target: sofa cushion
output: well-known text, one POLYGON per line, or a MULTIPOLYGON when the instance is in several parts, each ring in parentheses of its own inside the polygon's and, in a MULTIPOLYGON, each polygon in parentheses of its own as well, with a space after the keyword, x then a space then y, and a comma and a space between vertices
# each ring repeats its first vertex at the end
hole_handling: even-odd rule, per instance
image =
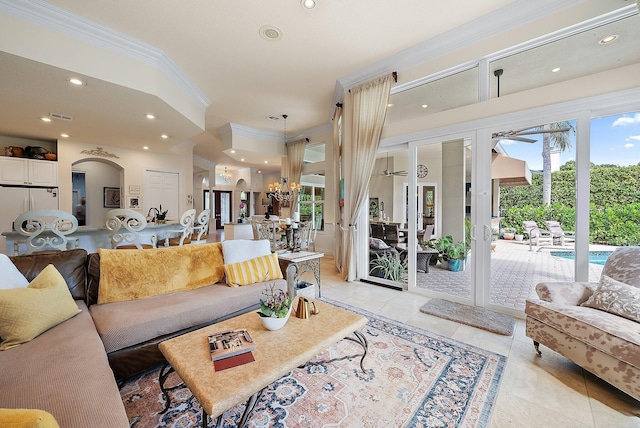
POLYGON ((27 287, 29 283, 22 273, 17 268, 9 258, 4 254, 0 254, 0 290, 3 289, 22 288, 27 287))
POLYGON ((282 272, 278 260, 277 254, 273 253, 268 255, 255 258, 242 262, 224 265, 225 275, 228 285, 232 287, 243 286, 255 283, 260 282, 283 278, 282 272))
POLYGON ((52 414, 60 426, 66 428, 82 428, 98 426, 102 428, 124 428, 129 426, 128 419, 112 372, 109 366, 104 349, 85 304, 81 301, 75 300, 76 307, 81 310, 76 316, 54 327, 27 343, 0 353, 0 408, 35 408, 44 410, 52 414))
POLYGON ((72 317, 80 312, 71 295, 64 279, 53 265, 49 265, 25 288, 20 288, 5 290, 0 290, 0 336, 3 340, 0 346, 0 350, 6 350, 31 340, 52 327, 72 317))
POLYGON ((86 295, 85 291, 86 283, 86 270, 85 265, 87 254, 86 250, 82 249, 73 249, 64 251, 57 250, 10 257, 11 260, 22 273, 28 281, 32 281, 47 265, 53 264, 63 277, 74 299, 79 300, 86 300, 86 295))
POLYGON ((378 238, 374 238, 370 237, 369 240, 369 245, 370 249, 374 249, 381 250, 388 249, 391 247, 382 240, 378 238))
POLYGON ((175 247, 141 250, 121 250, 99 249, 100 261, 100 284, 98 292, 98 304, 147 298, 151 296, 185 290, 190 290, 216 283, 223 278, 224 272, 222 255, 220 242, 198 245, 188 245, 175 247))
POLYGON ((271 248, 268 240, 247 240, 240 239, 236 240, 228 240, 222 242, 222 248, 225 264, 231 264, 246 261, 254 258, 271 254, 271 248))
POLYGON ((605 275, 602 275, 599 286, 588 300, 580 305, 601 310, 624 317, 640 323, 640 288, 630 286, 619 281, 617 281, 605 275))
POLYGON ((529 316, 599 350, 640 369, 640 324, 622 317, 602 311, 580 306, 559 305, 536 299, 527 299, 525 313, 529 316))
MULTIPOLYGON (((103 304, 90 306, 90 311, 107 353, 112 352, 188 328, 214 321, 233 313, 258 306, 265 284, 261 282, 247 286, 232 288, 220 283, 194 290, 154 296, 144 299, 103 304)), ((277 286, 285 290, 287 286, 285 280, 275 280, 277 286)))
POLYGON ((635 287, 640 287, 640 246, 628 246, 618 248, 608 257, 601 274, 616 280, 635 287))
POLYGON ((36 409, 0 409, 0 426, 7 428, 60 428, 53 416, 49 413, 45 411, 36 409))

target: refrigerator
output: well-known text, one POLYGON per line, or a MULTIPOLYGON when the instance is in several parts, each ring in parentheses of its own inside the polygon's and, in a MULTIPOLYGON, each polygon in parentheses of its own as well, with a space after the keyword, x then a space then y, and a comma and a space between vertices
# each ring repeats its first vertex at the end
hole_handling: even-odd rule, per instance
MULTIPOLYGON (((29 187, 10 186, 0 185, 0 232, 13 231, 13 222, 19 215, 30 210, 51 209, 59 210, 58 193, 58 187, 51 188, 29 187)), ((6 239, 3 235, 0 240, 0 253, 6 253, 6 239)), ((8 253, 12 254, 13 250, 8 253)))

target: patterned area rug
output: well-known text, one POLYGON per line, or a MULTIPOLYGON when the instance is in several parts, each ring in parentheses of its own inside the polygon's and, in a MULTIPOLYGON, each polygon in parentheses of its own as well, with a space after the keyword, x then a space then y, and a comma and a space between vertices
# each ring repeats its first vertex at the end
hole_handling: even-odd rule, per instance
MULTIPOLYGON (((324 299, 328 302, 366 316, 370 322, 360 330, 369 342, 368 354, 364 361, 365 373, 359 368, 359 359, 312 365, 293 371, 268 387, 264 392, 247 426, 254 427, 487 427, 506 361, 506 357, 459 342, 352 307, 324 299)), ((158 384, 159 368, 126 382, 120 390, 132 428, 201 426, 202 409, 186 387, 172 391, 172 403, 168 412, 161 414, 164 402, 158 384)), ((362 349, 351 341, 343 340, 316 356, 314 360, 319 361, 358 353, 362 349)), ((239 405, 224 414, 221 427, 235 427, 245 405, 239 405)), ((172 374, 174 383, 179 383, 178 377, 172 374)))
POLYGON ((512 336, 515 326, 515 318, 475 306, 465 305, 438 298, 432 298, 420 308, 421 312, 475 327, 499 334, 508 336, 512 336))

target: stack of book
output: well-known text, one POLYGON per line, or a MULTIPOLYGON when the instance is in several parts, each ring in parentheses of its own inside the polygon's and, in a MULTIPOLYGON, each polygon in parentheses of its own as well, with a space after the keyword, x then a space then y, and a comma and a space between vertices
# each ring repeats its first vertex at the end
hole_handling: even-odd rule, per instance
POLYGON ((212 359, 216 371, 222 370, 255 361, 252 352, 256 348, 251 337, 246 329, 239 329, 237 330, 227 331, 218 333, 208 336, 209 345, 212 359))

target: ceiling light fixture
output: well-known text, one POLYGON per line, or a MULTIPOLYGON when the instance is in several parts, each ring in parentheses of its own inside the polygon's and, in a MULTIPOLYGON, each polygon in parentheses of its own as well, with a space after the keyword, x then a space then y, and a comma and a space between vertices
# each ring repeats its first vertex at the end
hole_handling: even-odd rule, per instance
POLYGON ((44 122, 51 122, 52 120, 50 118, 46 117, 41 117, 40 120, 44 122))
POLYGON ((428 104, 424 104, 420 107, 425 108, 429 107, 428 106, 428 104))
POLYGON ((314 0, 301 0, 301 4, 303 8, 307 9, 311 9, 315 8, 316 4, 316 1, 314 0))
POLYGON ((560 71, 560 67, 555 67, 557 68, 553 68, 551 71, 554 73, 556 73, 560 71))
POLYGON ((222 179, 225 181, 230 181, 232 177, 230 173, 228 173, 227 168, 226 166, 224 172, 225 173, 220 174, 222 179))
POLYGON ((149 150, 149 148, 150 147, 146 146, 141 147, 145 150, 149 150))
POLYGON ((72 84, 78 86, 84 86, 86 83, 83 81, 77 78, 68 78, 67 81, 72 84))
POLYGON ((395 105, 392 103, 388 103, 387 106, 389 108, 393 107, 395 105))
POLYGON ((598 44, 603 45, 608 44, 616 40, 619 36, 617 35, 609 35, 599 40, 598 44))
POLYGON ((237 152, 235 150, 231 150, 230 152, 231 154, 235 154, 237 152))
POLYGON ((170 138, 167 136, 169 135, 163 134, 162 133, 161 138, 166 139, 170 138))
MULTIPOLYGON (((301 185, 293 182, 289 184, 288 177, 281 177, 281 181, 272 183, 268 185, 269 191, 268 197, 270 197, 278 201, 282 202, 284 201, 289 202, 296 199, 301 188, 301 185)), ((282 117, 284 120, 284 142, 286 147, 286 120, 289 115, 283 114, 282 117)))
POLYGON ((64 133, 60 134, 60 136, 64 138, 68 138, 69 136, 68 134, 64 133))
POLYGON ((146 118, 152 120, 157 118, 152 114, 146 114, 146 118))

